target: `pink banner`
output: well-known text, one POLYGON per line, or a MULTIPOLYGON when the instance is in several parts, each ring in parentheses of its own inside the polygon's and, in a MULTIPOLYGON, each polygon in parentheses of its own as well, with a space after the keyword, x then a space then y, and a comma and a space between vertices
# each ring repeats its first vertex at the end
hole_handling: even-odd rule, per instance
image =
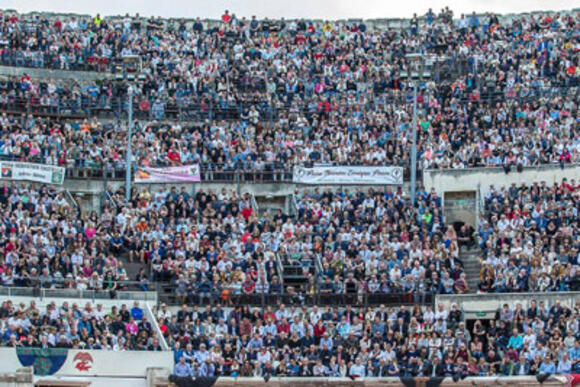
POLYGON ((142 183, 146 184, 151 183, 174 183, 201 182, 200 167, 196 163, 195 165, 189 165, 173 167, 157 168, 138 168, 135 178, 135 183, 142 183))

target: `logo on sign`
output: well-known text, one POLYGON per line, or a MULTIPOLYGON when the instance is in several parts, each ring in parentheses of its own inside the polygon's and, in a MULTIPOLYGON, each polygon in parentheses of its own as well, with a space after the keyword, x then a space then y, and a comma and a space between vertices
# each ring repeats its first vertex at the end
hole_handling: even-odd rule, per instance
POLYGON ((87 371, 92 367, 93 359, 91 355, 87 352, 80 352, 75 355, 73 361, 75 364, 75 368, 76 368, 80 371, 87 371))

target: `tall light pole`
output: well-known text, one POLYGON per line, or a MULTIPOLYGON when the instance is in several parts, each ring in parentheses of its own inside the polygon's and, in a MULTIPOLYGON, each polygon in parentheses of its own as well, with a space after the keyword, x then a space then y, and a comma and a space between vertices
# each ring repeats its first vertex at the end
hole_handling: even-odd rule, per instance
POLYGON ((413 108, 412 131, 411 165, 411 178, 410 197, 412 206, 414 206, 416 201, 416 180, 417 158, 417 97, 418 83, 425 74, 423 72, 423 67, 425 60, 424 54, 419 53, 412 54, 407 54, 406 57, 411 65, 410 72, 407 73, 409 79, 413 81, 413 108))
POLYGON ((416 199, 416 180, 417 158, 417 86, 418 80, 416 80, 412 83, 414 84, 413 89, 414 89, 413 96, 413 108, 412 131, 412 138, 411 161, 411 186, 410 190, 411 202, 412 206, 414 207, 416 199))
POLYGON ((126 168, 125 193, 126 203, 129 203, 131 198, 131 190, 132 168, 132 138, 133 116, 133 88, 130 84, 127 89, 128 103, 128 127, 127 140, 126 163, 126 168))

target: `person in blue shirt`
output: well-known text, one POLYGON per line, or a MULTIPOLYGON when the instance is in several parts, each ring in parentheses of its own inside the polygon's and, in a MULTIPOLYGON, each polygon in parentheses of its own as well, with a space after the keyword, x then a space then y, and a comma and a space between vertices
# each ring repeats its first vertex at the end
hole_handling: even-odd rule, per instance
POLYGON ((184 362, 185 360, 185 359, 183 355, 183 350, 181 349, 180 342, 178 341, 176 341, 174 345, 173 353, 174 357, 174 363, 177 364, 183 359, 184 362))
POLYGON ((263 341, 260 338, 258 334, 255 334, 252 339, 248 342, 247 347, 246 349, 249 350, 253 349, 256 350, 260 349, 263 345, 263 341))
POLYGON ((574 347, 569 350, 569 357, 572 362, 572 368, 574 372, 580 372, 580 343, 577 339, 574 345, 574 347))
POLYGON ((349 374, 352 377, 363 377, 367 374, 366 373, 365 367, 361 364, 361 360, 360 357, 357 357, 354 364, 350 367, 349 374))
POLYGON ((429 26, 433 23, 435 14, 433 12, 431 8, 430 7, 426 15, 426 21, 429 26))
POLYGON ((556 373, 561 374, 570 374, 572 371, 572 363, 570 359, 569 358, 567 353, 564 353, 558 363, 557 370, 556 368, 556 373))
POLYGON ((200 367, 199 376, 204 377, 214 377, 215 375, 215 367, 213 363, 211 363, 209 358, 207 358, 205 362, 201 363, 200 367))
POLYGON ((295 359, 290 359, 290 363, 288 367, 288 372, 289 376, 298 376, 300 371, 300 367, 298 363, 297 363, 295 359))
POLYGON ((77 324, 77 328, 78 332, 80 332, 84 329, 86 329, 88 334, 90 335, 92 331, 92 325, 90 321, 89 322, 88 317, 86 314, 77 324))
POLYGON ((131 316, 137 321, 141 321, 143 316, 143 310, 140 308, 139 303, 140 302, 136 301, 135 300, 133 308, 131 310, 131 316))
POLYGON ((343 316, 340 323, 339 323, 337 327, 337 331, 340 336, 344 338, 349 335, 350 331, 350 322, 349 324, 346 320, 346 317, 343 316))
POLYGON ((185 359, 186 358, 182 357, 178 360, 180 361, 175 365, 174 370, 174 375, 181 377, 187 377, 191 376, 192 370, 191 371, 191 367, 187 362, 186 364, 185 359))
POLYGON ((513 333, 508 342, 508 348, 512 348, 518 350, 522 347, 523 343, 523 339, 521 335, 519 335, 518 330, 514 328, 513 333))
POLYGON ((324 348, 324 345, 326 345, 329 351, 332 351, 333 347, 333 339, 329 337, 329 333, 328 332, 324 332, 323 336, 320 340, 320 348, 324 348))
POLYGON ((475 13, 476 12, 473 12, 469 20, 469 24, 472 29, 476 29, 479 28, 480 24, 480 23, 479 19, 475 13))
POLYGON ((377 316, 376 315, 375 320, 372 326, 372 331, 375 336, 378 332, 380 336, 383 336, 385 332, 385 326, 383 322, 381 321, 379 316, 377 316))
POLYGON ((542 374, 553 374, 556 372, 556 368, 550 357, 548 355, 541 364, 539 368, 539 373, 542 374))
POLYGON ((200 346, 200 350, 196 352, 194 356, 194 360, 199 364, 203 363, 209 357, 209 353, 206 349, 206 345, 205 344, 201 344, 200 346))

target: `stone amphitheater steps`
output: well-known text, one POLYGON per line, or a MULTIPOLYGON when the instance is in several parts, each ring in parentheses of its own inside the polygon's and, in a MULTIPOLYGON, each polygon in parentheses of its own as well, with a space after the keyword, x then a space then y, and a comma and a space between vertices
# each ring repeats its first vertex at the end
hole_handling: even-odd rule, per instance
POLYGON ((479 275, 481 267, 480 262, 481 250, 478 248, 469 250, 462 249, 460 252, 460 257, 464 265, 464 269, 469 287, 471 293, 475 293, 478 289, 477 287, 479 280, 479 275))
POLYGON ((135 281, 136 277, 139 272, 141 268, 147 268, 147 265, 142 263, 138 261, 130 262, 128 258, 129 257, 124 256, 120 257, 120 258, 123 263, 123 265, 126 270, 128 278, 131 281, 135 281))

